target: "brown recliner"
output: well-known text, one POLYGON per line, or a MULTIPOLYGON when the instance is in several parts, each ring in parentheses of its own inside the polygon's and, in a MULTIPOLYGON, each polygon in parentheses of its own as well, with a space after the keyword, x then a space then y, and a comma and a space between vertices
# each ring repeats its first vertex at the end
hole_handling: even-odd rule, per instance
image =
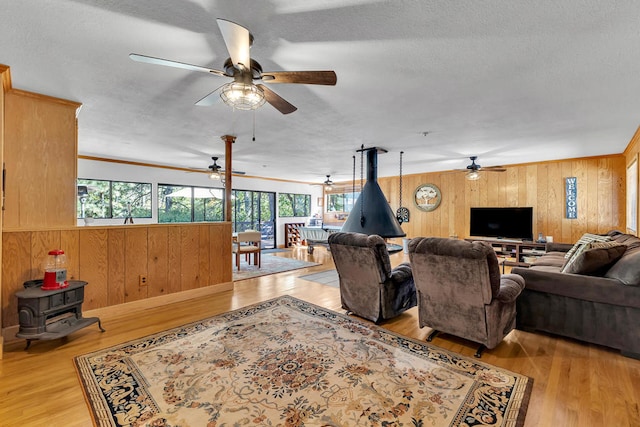
POLYGON ((416 293, 411 267, 406 263, 400 265, 392 270, 386 243, 379 235, 367 235, 359 233, 350 233, 338 232, 329 235, 328 240, 330 249, 339 278, 342 308, 358 316, 377 323, 394 317, 417 304, 416 293))
POLYGON ((521 276, 513 274, 501 275, 496 255, 492 247, 484 242, 473 242, 444 238, 429 238, 419 237, 411 240, 408 245, 410 260, 418 295, 419 326, 435 329, 426 340, 430 341, 440 331, 482 344, 474 355, 479 358, 485 347, 491 349, 497 346, 510 331, 515 328, 516 310, 516 299, 524 288, 525 282, 521 276))

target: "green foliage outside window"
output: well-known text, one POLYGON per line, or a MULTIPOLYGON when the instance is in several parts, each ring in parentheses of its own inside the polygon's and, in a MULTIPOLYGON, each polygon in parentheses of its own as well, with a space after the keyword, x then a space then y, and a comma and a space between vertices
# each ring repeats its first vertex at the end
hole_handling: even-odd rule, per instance
POLYGON ((327 195, 327 212, 349 212, 352 210, 355 203, 360 193, 356 192, 357 193, 331 193, 327 195))
POLYGON ((213 188, 169 185, 163 184, 158 184, 158 223, 185 222, 224 221, 224 197, 223 190, 219 188, 213 188))
POLYGON ((278 198, 278 205, 279 217, 307 217, 311 215, 311 195, 305 194, 279 193, 278 198))
POLYGON ((248 229, 259 230, 266 224, 273 224, 275 213, 275 193, 269 192, 233 190, 233 220, 235 227, 235 231, 243 231, 248 229))
POLYGON ((148 183, 140 183, 103 180, 77 179, 78 191, 77 218, 89 217, 102 219, 131 217, 136 218, 151 218, 151 195, 152 185, 148 183))

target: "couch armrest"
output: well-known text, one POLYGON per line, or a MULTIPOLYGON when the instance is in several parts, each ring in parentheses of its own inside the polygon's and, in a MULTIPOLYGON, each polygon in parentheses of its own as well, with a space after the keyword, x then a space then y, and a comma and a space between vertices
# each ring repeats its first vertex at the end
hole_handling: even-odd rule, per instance
POLYGON ((500 287, 496 298, 500 301, 505 303, 509 303, 515 301, 525 287, 525 280, 521 276, 514 274, 503 274, 500 279, 500 287))
POLYGON ((395 267, 391 272, 390 277, 393 283, 402 283, 406 281, 413 280, 412 271, 409 263, 403 263, 395 267))
POLYGON ((514 267, 511 272, 522 276, 526 282, 525 290, 558 295, 566 297, 619 306, 640 308, 640 287, 625 285, 617 279, 558 272, 543 269, 514 267))

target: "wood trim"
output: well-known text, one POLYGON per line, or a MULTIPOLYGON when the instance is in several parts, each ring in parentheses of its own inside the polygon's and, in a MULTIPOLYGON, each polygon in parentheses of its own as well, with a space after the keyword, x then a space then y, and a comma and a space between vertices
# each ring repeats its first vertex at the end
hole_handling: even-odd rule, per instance
POLYGON ((72 107, 76 109, 80 108, 83 104, 78 102, 41 94, 27 91, 19 89, 12 89, 7 92, 18 96, 22 96, 59 104, 72 107))
MULTIPOLYGON (((198 169, 175 166, 156 164, 141 162, 106 158, 84 155, 78 155, 77 158, 85 160, 106 162, 136 166, 182 171, 197 173, 209 174, 209 171, 198 169)), ((264 177, 259 176, 238 174, 232 173, 234 177, 258 179, 267 181, 271 181, 293 183, 311 185, 322 185, 322 184, 311 182, 264 177)))
MULTIPOLYGON (((117 229, 123 230, 138 227, 152 228, 155 227, 185 227, 218 224, 232 224, 229 222, 219 221, 217 222, 204 222, 182 223, 154 223, 142 224, 144 223, 121 225, 100 225, 59 227, 50 227, 38 228, 37 231, 63 231, 85 230, 89 229, 93 230, 102 229, 112 230, 117 229)), ((30 228, 16 229, 7 230, 6 228, 3 232, 15 232, 36 231, 36 230, 30 228)))
POLYGON ((640 140, 640 125, 627 146, 624 151, 624 154, 628 161, 628 156, 638 152, 639 148, 640 140))
POLYGON ((2 64, 0 64, 0 74, 2 86, 2 87, 5 93, 11 90, 12 88, 10 69, 10 67, 2 64))
POLYGON ((635 181, 636 203, 636 207, 635 230, 632 230, 628 227, 629 223, 629 219, 626 215, 628 206, 628 192, 630 183, 626 180, 627 176, 625 174, 625 220, 625 229, 626 233, 638 236, 640 232, 639 227, 640 216, 639 212, 640 204, 640 198, 638 194, 640 190, 640 154, 636 152, 625 157, 626 164, 625 169, 626 173, 628 173, 630 167, 635 165, 636 183, 635 181))
MULTIPOLYGON (((2 169, 0 172, 0 206, 0 229, 3 222, 5 190, 4 173, 5 166, 4 159, 4 136, 5 132, 4 128, 5 112, 5 92, 11 88, 10 67, 0 64, 0 78, 2 86, 2 90, 0 90, 0 166, 2 169)), ((2 318, 2 312, 4 304, 4 299, 2 295, 2 278, 0 273, 0 331, 3 325, 2 318)), ((4 359, 3 358, 4 338, 0 333, 0 360, 4 359)), ((0 265, 2 265, 2 239, 0 239, 0 265)))

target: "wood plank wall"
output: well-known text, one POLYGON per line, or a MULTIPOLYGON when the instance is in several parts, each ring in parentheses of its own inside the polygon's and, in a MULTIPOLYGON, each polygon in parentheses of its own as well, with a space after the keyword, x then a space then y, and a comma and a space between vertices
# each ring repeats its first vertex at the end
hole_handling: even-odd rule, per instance
MULTIPOLYGON (((626 149, 624 153, 625 157, 625 165, 628 166, 635 160, 638 162, 636 164, 638 168, 640 165, 640 128, 639 126, 626 149)), ((636 224, 640 224, 640 197, 637 198, 636 213, 636 224)), ((636 188, 640 188, 640 172, 639 175, 639 180, 636 184, 636 188)), ((632 233, 636 235, 640 235, 637 231, 633 232, 627 229, 627 232, 632 233)))
POLYGON ((76 111, 82 104, 16 89, 11 89, 5 95, 4 128, 4 160, 6 171, 6 179, 3 224, 3 230, 67 227, 75 226, 76 222, 77 134, 76 111))
MULTIPOLYGON (((4 132, 5 102, 5 92, 10 89, 11 84, 9 67, 0 63, 0 165, 2 165, 4 170, 4 132)), ((0 226, 3 222, 4 206, 4 173, 0 173, 0 189, 2 189, 1 199, 2 206, 0 209, 0 226)), ((3 359, 3 351, 4 339, 1 333, 0 335, 0 359, 3 359)), ((2 255, 1 240, 0 243, 0 265, 2 265, 2 255)), ((0 307, 2 307, 4 300, 0 292, 0 307)), ((0 332, 2 329, 3 323, 0 315, 0 332)), ((2 289, 2 283, 0 277, 0 290, 2 289)))
POLYGON ((219 284, 232 282, 231 235, 231 223, 210 223, 112 226, 30 231, 2 232, 2 324, 4 328, 18 324, 17 300, 14 293, 23 288, 24 281, 42 278, 41 264, 48 250, 62 248, 67 256, 69 278, 87 281, 83 311, 219 284), (147 285, 139 286, 139 276, 147 276, 147 285))
MULTIPOLYGON (((625 186, 626 172, 624 154, 616 155, 545 162, 508 166, 506 172, 484 172, 482 178, 476 181, 466 181, 464 172, 447 172, 418 174, 403 176, 403 205, 410 210, 410 222, 401 225, 408 237, 429 236, 445 237, 454 236, 461 238, 469 237, 469 213, 471 207, 501 207, 532 206, 534 210, 534 238, 540 232, 553 237, 555 242, 574 242, 585 232, 603 233, 613 229, 626 230, 625 186), (431 212, 424 212, 417 209, 413 200, 415 188, 424 183, 432 183, 438 186, 442 194, 442 201, 439 207, 431 212), (565 219, 565 177, 577 177, 578 219, 565 219)), ((394 212, 399 206, 399 177, 387 177, 377 179, 394 212)))

